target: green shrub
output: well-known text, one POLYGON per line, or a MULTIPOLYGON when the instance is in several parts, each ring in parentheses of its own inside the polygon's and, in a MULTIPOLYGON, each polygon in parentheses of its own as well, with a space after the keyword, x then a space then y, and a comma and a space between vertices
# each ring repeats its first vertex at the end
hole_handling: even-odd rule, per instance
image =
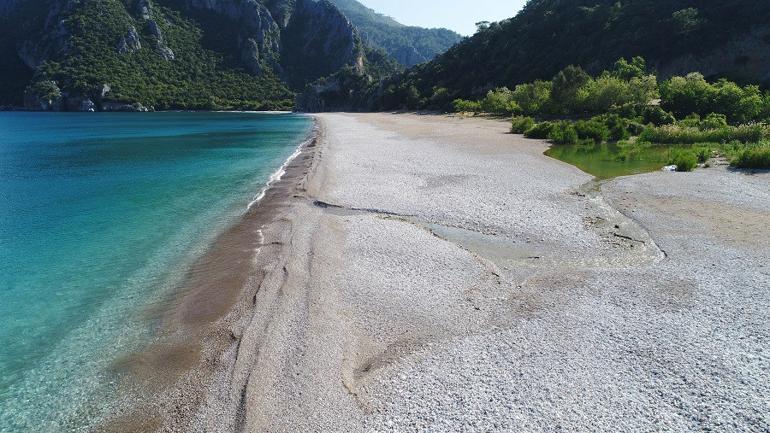
POLYGON ((695 149, 694 150, 695 154, 699 163, 705 163, 711 158, 712 152, 710 148, 708 147, 700 147, 695 149))
POLYGON ((541 113, 546 109, 551 97, 551 82, 541 81, 535 81, 534 83, 522 84, 516 86, 512 93, 512 98, 521 108, 524 114, 536 114, 541 113))
POLYGON ((630 121, 627 125, 626 129, 631 136, 637 136, 641 134, 644 130, 646 126, 640 123, 634 121, 630 121))
POLYGON ((646 75, 647 68, 646 61, 644 58, 637 56, 638 57, 633 57, 630 63, 624 58, 622 58, 615 62, 614 68, 611 72, 612 76, 626 80, 630 80, 634 78, 640 78, 646 75))
POLYGON ((710 112, 724 114, 731 123, 743 123, 758 120, 767 113, 769 100, 763 94, 758 86, 746 86, 742 87, 733 82, 723 79, 713 83, 707 82, 701 73, 691 73, 684 77, 674 77, 662 83, 660 87, 663 108, 671 111, 678 116, 683 116, 689 113, 697 113, 704 116, 710 112))
POLYGON ((628 130, 629 120, 621 117, 616 114, 604 114, 606 115, 597 116, 592 119, 602 122, 606 125, 609 130, 609 134, 608 139, 612 141, 618 141, 627 139, 631 136, 628 130))
POLYGON ((607 140, 610 133, 609 129, 606 124, 597 120, 593 119, 587 121, 583 120, 579 121, 574 124, 574 129, 576 130, 577 134, 580 139, 589 139, 598 144, 607 140))
POLYGON ((595 79, 588 80, 585 85, 581 87, 578 93, 578 100, 582 111, 593 113, 603 113, 611 111, 626 117, 636 116, 638 110, 645 106, 659 95, 656 76, 635 77, 627 80, 613 76, 608 72, 606 72, 595 79))
POLYGON ((698 164, 698 159, 693 151, 683 150, 679 150, 672 152, 670 163, 677 166, 676 171, 683 172, 688 172, 693 170, 698 164))
POLYGON ((633 118, 638 117, 639 113, 641 109, 637 104, 631 103, 624 103, 626 104, 612 106, 607 112, 611 114, 616 114, 623 118, 633 118))
POLYGON ((726 115, 717 113, 710 113, 700 122, 699 127, 702 130, 710 130, 723 128, 728 126, 727 117, 726 115))
POLYGON ((559 145, 576 144, 579 138, 576 130, 572 122, 566 121, 561 121, 556 123, 555 123, 548 136, 549 139, 554 143, 559 145))
POLYGON ((481 111, 492 114, 507 115, 521 113, 521 109, 517 103, 513 99, 513 93, 507 88, 503 87, 488 92, 485 98, 480 101, 481 111))
POLYGON ((525 137, 535 139, 547 139, 554 127, 554 124, 551 122, 545 121, 536 124, 530 129, 524 133, 525 137))
POLYGON ((737 141, 744 143, 756 143, 761 141, 764 139, 769 138, 770 132, 767 125, 755 124, 753 125, 741 125, 737 127, 729 127, 721 129, 720 131, 726 129, 730 131, 729 135, 722 140, 722 142, 737 141))
POLYGON ((434 109, 445 110, 451 106, 452 102, 451 96, 449 90, 445 88, 441 87, 434 87, 433 93, 428 102, 429 106, 434 109))
POLYGON ((511 132, 517 134, 522 134, 533 128, 535 126, 535 122, 533 118, 529 117, 519 116, 514 116, 512 119, 512 123, 511 132))
POLYGON ((739 151, 730 163, 735 167, 753 169, 770 169, 770 143, 763 143, 753 146, 751 146, 739 151))
POLYGON ((574 112, 579 109, 579 90, 593 79, 580 67, 571 65, 565 68, 554 76, 551 87, 551 100, 552 110, 557 113, 567 113, 574 112))
POLYGON ((701 120, 701 116, 696 113, 691 113, 685 117, 677 122, 675 123, 679 126, 684 127, 689 127, 696 128, 700 126, 701 120))
POLYGON ((453 111, 461 113, 464 112, 468 112, 477 113, 481 111, 480 103, 478 102, 460 99, 455 99, 452 103, 453 111))
POLYGON ((666 111, 659 106, 648 106, 643 108, 641 113, 644 124, 652 124, 656 126, 668 125, 674 123, 676 120, 674 116, 670 113, 666 111))

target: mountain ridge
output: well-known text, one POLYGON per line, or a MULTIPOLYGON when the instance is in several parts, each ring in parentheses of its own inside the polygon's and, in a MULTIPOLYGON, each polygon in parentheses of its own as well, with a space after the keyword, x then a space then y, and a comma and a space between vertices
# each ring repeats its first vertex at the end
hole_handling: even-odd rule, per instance
POLYGON ((506 87, 512 89, 517 85, 538 80, 548 80, 569 65, 579 66, 593 75, 609 68, 620 58, 643 57, 661 79, 698 71, 711 80, 726 78, 742 83, 770 86, 770 3, 747 0, 640 0, 621 2, 614 0, 530 0, 516 16, 481 28, 476 34, 463 40, 430 62, 417 65, 382 82, 369 84, 343 76, 332 86, 317 87, 300 96, 301 108, 309 110, 373 110, 405 108, 445 109, 455 98, 476 100, 484 97, 489 90, 506 87), (337 87, 350 95, 332 94, 337 87))
POLYGON ((445 28, 425 28, 403 24, 391 17, 379 13, 355 0, 331 0, 359 29, 365 41, 373 46, 384 50, 404 66, 409 67, 429 61, 463 39, 460 34, 445 28))
POLYGON ((309 83, 343 69, 361 76, 379 77, 400 69, 384 52, 367 44, 347 16, 328 0, 0 0, 0 24, 9 31, 0 38, 0 80, 6 83, 0 91, 0 105, 18 106, 24 104, 28 109, 76 111, 166 109, 291 109, 294 104, 294 92, 309 83))
POLYGON ((560 0, 530 0, 515 17, 493 24, 452 48, 414 74, 435 80, 434 85, 458 90, 464 96, 480 95, 492 87, 509 86, 538 79, 548 79, 568 65, 575 64, 595 74, 611 66, 618 58, 640 56, 648 60, 663 77, 700 71, 708 77, 726 77, 745 82, 755 82, 770 85, 770 5, 744 0, 717 1, 713 0, 639 0, 632 2, 618 2, 614 0, 576 0, 566 3, 560 0))

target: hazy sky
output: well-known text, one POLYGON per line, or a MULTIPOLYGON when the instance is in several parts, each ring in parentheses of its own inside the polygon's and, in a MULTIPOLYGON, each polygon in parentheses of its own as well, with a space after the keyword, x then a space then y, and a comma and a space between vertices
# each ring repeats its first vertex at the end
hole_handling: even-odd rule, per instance
POLYGON ((391 16, 403 24, 427 27, 446 27, 465 35, 475 34, 475 23, 481 21, 497 21, 514 16, 524 4, 526 0, 358 0, 362 3, 378 12, 391 16))

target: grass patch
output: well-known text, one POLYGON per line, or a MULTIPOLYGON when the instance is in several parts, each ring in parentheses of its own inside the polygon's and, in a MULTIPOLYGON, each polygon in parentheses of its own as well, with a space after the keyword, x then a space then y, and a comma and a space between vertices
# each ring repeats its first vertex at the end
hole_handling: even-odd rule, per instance
POLYGON ((651 127, 645 128, 639 136, 639 140, 645 142, 661 144, 692 144, 708 142, 711 143, 725 143, 735 141, 742 143, 755 143, 770 137, 770 131, 766 125, 755 125, 725 126, 715 129, 709 129, 705 130, 695 127, 674 125, 659 127, 651 127))

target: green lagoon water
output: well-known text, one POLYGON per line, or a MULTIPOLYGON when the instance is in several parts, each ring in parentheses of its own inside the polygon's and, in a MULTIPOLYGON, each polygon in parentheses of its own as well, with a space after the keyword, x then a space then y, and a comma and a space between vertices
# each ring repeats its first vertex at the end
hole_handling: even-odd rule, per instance
POLYGON ((553 145, 545 154, 573 165, 599 179, 607 179, 615 177, 650 172, 660 170, 670 162, 673 146, 669 146, 638 144, 630 144, 605 143, 597 144, 553 145))
POLYGON ((247 113, 139 113, 114 114, 38 113, 0 113, 0 432, 59 432, 84 430, 108 410, 113 381, 108 368, 116 357, 141 347, 153 336, 153 325, 144 313, 178 284, 186 268, 239 215, 309 132, 313 122, 306 116, 247 113))

